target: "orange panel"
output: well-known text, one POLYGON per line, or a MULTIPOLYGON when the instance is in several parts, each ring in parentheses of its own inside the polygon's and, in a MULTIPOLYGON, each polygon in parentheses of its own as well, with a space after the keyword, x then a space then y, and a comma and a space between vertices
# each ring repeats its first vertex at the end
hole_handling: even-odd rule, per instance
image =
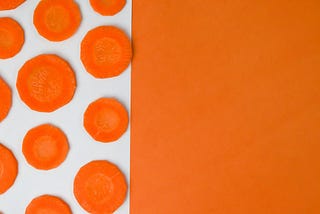
POLYGON ((320 2, 316 0, 273 0, 267 1, 245 0, 134 0, 133 15, 133 35, 135 50, 132 83, 132 145, 131 210, 133 214, 295 214, 320 214, 320 48, 320 2))

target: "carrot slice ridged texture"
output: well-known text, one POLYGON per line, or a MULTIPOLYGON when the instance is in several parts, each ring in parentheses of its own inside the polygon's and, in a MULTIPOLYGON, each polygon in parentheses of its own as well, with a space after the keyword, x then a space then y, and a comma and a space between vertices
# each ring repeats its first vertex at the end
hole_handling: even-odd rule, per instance
POLYGON ((122 205, 125 200, 127 192, 127 185, 125 177, 117 166, 107 161, 103 160, 97 160, 89 163, 80 168, 74 180, 74 194, 79 204, 88 212, 93 214, 97 214, 112 213, 118 209, 122 205))
POLYGON ((30 202, 25 211, 25 214, 72 214, 72 212, 69 206, 65 201, 58 197, 50 195, 43 195, 36 198, 35 198, 30 202))
POLYGON ((0 11, 3 10, 9 10, 14 9, 21 5, 21 4, 25 2, 25 0, 1 0, 0 3, 0 11))
POLYGON ((39 34, 45 38, 51 41, 62 41, 67 39, 74 35, 79 27, 82 20, 81 13, 80 9, 77 3, 73 0, 41 0, 37 6, 34 12, 33 21, 36 28, 39 34))
POLYGON ((0 122, 2 122, 7 116, 11 108, 12 104, 12 93, 10 88, 4 80, 0 77, 0 122))
POLYGON ((66 159, 69 149, 69 145, 68 140, 66 136, 63 131, 56 127, 52 125, 48 124, 44 124, 36 127, 28 131, 24 138, 22 148, 23 153, 28 163, 37 169, 44 170, 49 170, 57 167, 66 159))
POLYGON ((75 92, 76 86, 76 80, 74 72, 68 63, 63 59, 55 55, 47 54, 40 55, 26 62, 19 71, 16 84, 20 97, 24 102, 27 105, 33 110, 41 112, 51 112, 56 110, 65 105, 71 101, 75 92))
POLYGON ((128 114, 126 108, 117 100, 113 98, 100 98, 89 105, 84 114, 84 126, 86 130, 95 140, 106 143, 114 141, 120 138, 127 129, 128 125, 128 114))
POLYGON ((18 22, 11 18, 7 17, 2 17, 4 18, 0 18, 0 58, 3 59, 11 58, 12 57, 19 53, 23 45, 25 40, 24 37, 24 31, 23 29, 18 22))
POLYGON ((130 40, 124 32, 118 28, 113 26, 100 26, 89 31, 84 38, 81 43, 81 59, 83 64, 88 72, 92 75, 97 78, 105 78, 114 77, 120 75, 129 65, 131 61, 132 55, 132 49, 130 40))
POLYGON ((90 3, 93 9, 98 13, 104 16, 112 16, 116 14, 122 10, 126 3, 126 0, 90 0, 90 3))
POLYGON ((6 192, 14 183, 16 179, 18 172, 18 163, 13 153, 7 147, 0 143, 0 194, 2 194, 6 192))

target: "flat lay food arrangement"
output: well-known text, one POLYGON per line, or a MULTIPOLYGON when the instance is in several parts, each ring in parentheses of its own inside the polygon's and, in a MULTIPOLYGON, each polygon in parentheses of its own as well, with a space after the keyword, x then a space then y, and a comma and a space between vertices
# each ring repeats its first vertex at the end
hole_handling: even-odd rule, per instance
POLYGON ((46 213, 129 213, 129 207, 130 129, 130 64, 133 54, 131 40, 131 1, 119 0, 88 0, 84 1, 68 0, 2 0, 0 4, 0 214, 23 213, 29 214, 46 213), (14 205, 17 196, 19 196, 19 203, 14 205))

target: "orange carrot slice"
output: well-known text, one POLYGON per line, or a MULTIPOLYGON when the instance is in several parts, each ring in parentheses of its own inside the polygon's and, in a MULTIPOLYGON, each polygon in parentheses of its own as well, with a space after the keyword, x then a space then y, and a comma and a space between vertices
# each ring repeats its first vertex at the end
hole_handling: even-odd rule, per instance
POLYGON ((64 133, 58 128, 52 125, 48 124, 44 124, 36 127, 28 131, 23 141, 22 150, 25 157, 28 163, 37 169, 43 170, 47 170, 55 168, 59 166, 65 159, 68 153, 69 149, 68 139, 64 133))
POLYGON ((2 194, 6 192, 14 183, 16 179, 18 172, 18 163, 14 155, 8 148, 1 144, 0 145, 0 194, 2 194))
POLYGON ((32 200, 27 207, 24 214, 72 214, 72 212, 68 204, 60 198, 55 196, 49 195, 42 195, 32 200))
POLYGON ((55 55, 46 54, 40 55, 26 62, 19 71, 16 85, 21 98, 32 110, 43 112, 51 112, 56 110, 70 102, 72 100, 76 87, 76 81, 74 72, 68 63, 63 59, 55 55))
POLYGON ((7 116, 11 108, 12 102, 12 93, 10 88, 2 78, 0 76, 0 122, 4 120, 7 116))
POLYGON ((126 0, 90 0, 90 3, 93 9, 98 13, 104 16, 112 16, 116 14, 122 10, 126 3, 126 0))
POLYGON ((18 22, 11 18, 5 17, 4 18, 0 18, 0 58, 3 59, 11 58, 12 57, 19 53, 24 43, 24 33, 23 29, 18 22))
POLYGON ((84 126, 87 132, 96 140, 102 142, 110 142, 119 139, 126 130, 128 126, 128 114, 124 106, 120 102, 115 99, 111 98, 100 98, 89 105, 84 115, 84 126))
POLYGON ((3 10, 9 10, 14 9, 21 5, 21 4, 25 2, 25 0, 1 0, 0 3, 0 11, 3 10))
POLYGON ((74 194, 78 202, 87 212, 92 213, 111 213, 117 210, 123 203, 126 197, 127 190, 127 186, 126 182, 125 177, 118 167, 111 163, 107 161, 101 160, 97 160, 89 163, 80 168, 74 180, 74 194))
POLYGON ((105 78, 117 76, 121 74, 128 66, 130 63, 132 55, 132 51, 131 44, 129 39, 123 31, 115 27, 111 26, 101 26, 89 31, 84 38, 81 44, 81 59, 87 71, 92 75, 97 78, 105 78))
POLYGON ((76 32, 80 25, 82 19, 80 10, 78 4, 73 0, 41 0, 37 6, 34 12, 33 22, 36 28, 40 35, 47 39, 51 41, 61 41, 65 40, 69 38, 76 32))

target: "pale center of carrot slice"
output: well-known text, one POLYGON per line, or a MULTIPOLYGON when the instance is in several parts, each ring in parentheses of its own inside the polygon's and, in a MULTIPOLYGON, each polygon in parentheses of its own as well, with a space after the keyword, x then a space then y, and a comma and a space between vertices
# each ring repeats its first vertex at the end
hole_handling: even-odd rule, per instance
POLYGON ((112 109, 107 108, 102 110, 101 110, 96 114, 95 118, 96 126, 101 130, 104 132, 109 132, 117 128, 120 122, 120 119, 118 113, 112 109))
POLYGON ((94 45, 94 59, 97 65, 114 64, 118 62, 121 58, 122 51, 121 46, 116 40, 108 37, 104 37, 96 41, 94 45))
POLYGON ((36 157, 46 160, 50 159, 56 155, 58 151, 57 151, 58 149, 53 138, 49 136, 42 136, 37 139, 36 140, 34 146, 34 154, 36 154, 36 157))
POLYGON ((0 48, 5 49, 6 49, 12 46, 12 45, 14 41, 12 34, 8 31, 4 29, 0 29, 0 48))
POLYGON ((44 102, 49 102, 55 99, 61 95, 63 87, 63 80, 61 76, 62 75, 56 74, 59 72, 49 67, 42 67, 37 69, 30 75, 29 80, 28 88, 32 97, 33 97, 39 101, 44 102))
POLYGON ((56 33, 64 31, 69 25, 70 23, 70 17, 68 12, 64 7, 58 6, 51 6, 46 12, 45 19, 45 23, 48 29, 52 30, 51 31, 56 33))
POLYGON ((97 174, 93 174, 90 178, 89 177, 86 183, 86 188, 87 198, 91 200, 95 203, 103 203, 111 198, 113 193, 114 187, 112 180, 107 176, 102 173, 95 173, 97 174))

